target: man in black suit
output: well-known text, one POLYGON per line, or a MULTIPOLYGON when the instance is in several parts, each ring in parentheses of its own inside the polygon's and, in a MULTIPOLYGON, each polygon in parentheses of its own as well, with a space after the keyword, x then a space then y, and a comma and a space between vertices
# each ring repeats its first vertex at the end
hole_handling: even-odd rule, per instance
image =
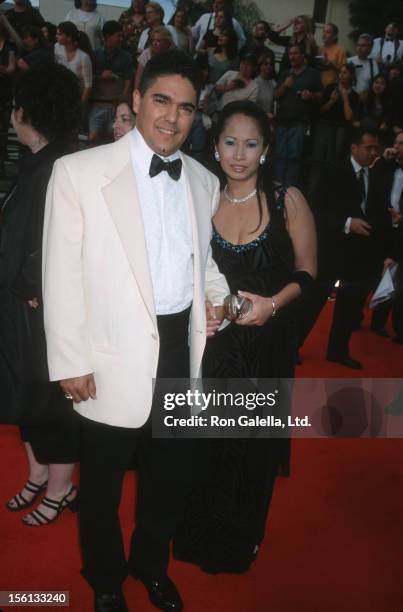
POLYGON ((330 169, 322 178, 316 195, 319 221, 322 226, 327 266, 326 274, 329 288, 333 286, 336 279, 341 280, 337 294, 332 325, 330 332, 327 351, 327 359, 353 369, 362 369, 362 364, 349 355, 349 342, 352 332, 359 327, 365 299, 381 274, 387 247, 391 224, 386 204, 378 196, 379 187, 371 167, 378 153, 379 141, 377 133, 360 128, 353 136, 350 157, 342 166, 330 169))

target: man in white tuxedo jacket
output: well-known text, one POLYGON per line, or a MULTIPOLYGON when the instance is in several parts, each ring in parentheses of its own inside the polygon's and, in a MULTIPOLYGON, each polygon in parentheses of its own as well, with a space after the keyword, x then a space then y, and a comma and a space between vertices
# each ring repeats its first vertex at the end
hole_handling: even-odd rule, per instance
POLYGON ((82 425, 81 489, 80 494, 80 533, 83 561, 82 573, 95 591, 94 609, 100 612, 128 610, 120 587, 128 574, 140 579, 148 590, 151 601, 161 610, 182 610, 183 603, 167 572, 170 542, 184 506, 184 497, 200 461, 195 440, 174 440, 152 439, 150 417, 153 399, 152 378, 198 378, 206 339, 206 298, 216 307, 217 321, 209 324, 209 331, 215 332, 222 318, 222 304, 229 287, 212 260, 210 248, 211 220, 218 203, 219 181, 200 164, 178 151, 191 129, 200 87, 199 72, 193 61, 176 49, 148 61, 139 90, 134 91, 134 109, 137 114, 136 128, 118 142, 58 159, 49 185, 45 216, 43 268, 45 322, 50 378, 59 381, 66 395, 72 397, 82 425), (125 557, 118 514, 123 476, 137 451, 139 466, 136 524, 127 561, 125 557))

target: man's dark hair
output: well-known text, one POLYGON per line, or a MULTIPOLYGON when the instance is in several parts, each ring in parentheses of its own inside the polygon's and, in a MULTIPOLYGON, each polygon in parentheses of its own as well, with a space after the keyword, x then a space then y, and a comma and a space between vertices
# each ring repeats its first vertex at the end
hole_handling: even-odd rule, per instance
POLYGON ((266 34, 268 35, 272 30, 271 26, 270 25, 267 21, 263 20, 260 20, 255 23, 255 27, 258 25, 263 25, 265 29, 266 34))
POLYGON ((364 137, 367 135, 377 138, 379 138, 379 132, 375 129, 368 128, 362 127, 357 127, 352 130, 351 139, 351 144, 359 145, 362 144, 364 137))
POLYGON ((102 29, 102 34, 105 39, 109 36, 111 36, 117 33, 117 32, 121 32, 123 28, 122 27, 117 21, 113 20, 108 20, 110 21, 106 21, 102 29))
POLYGON ((32 25, 26 25, 28 26, 24 26, 22 30, 21 35, 22 40, 27 37, 29 37, 33 39, 34 40, 38 41, 39 46, 44 47, 46 46, 44 36, 40 28, 36 26, 32 25))
POLYGON ((158 77, 177 75, 189 80, 195 90, 198 99, 202 82, 202 78, 200 69, 196 62, 185 53, 177 49, 173 49, 164 53, 154 56, 146 63, 139 87, 140 94, 143 96, 147 90, 155 81, 158 77))
POLYGON ((307 53, 306 49, 304 45, 300 43, 291 43, 288 48, 288 52, 293 48, 297 48, 304 57, 307 58, 307 53))
POLYGON ((79 127, 81 115, 80 90, 78 78, 72 71, 61 65, 49 62, 33 68, 19 75, 17 79, 14 98, 16 109, 23 108, 23 120, 30 123, 35 130, 44 136, 49 142, 62 139, 70 140, 79 127))

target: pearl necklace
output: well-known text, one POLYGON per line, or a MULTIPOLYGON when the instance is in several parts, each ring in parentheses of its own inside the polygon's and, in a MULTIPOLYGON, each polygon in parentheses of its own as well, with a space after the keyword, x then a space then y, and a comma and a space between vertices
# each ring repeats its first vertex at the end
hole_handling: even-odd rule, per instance
POLYGON ((242 204, 246 202, 256 195, 257 191, 256 187, 248 194, 245 197, 241 198, 236 198, 231 195, 230 194, 228 190, 228 185, 226 184, 224 188, 224 194, 227 200, 231 203, 235 205, 242 204))

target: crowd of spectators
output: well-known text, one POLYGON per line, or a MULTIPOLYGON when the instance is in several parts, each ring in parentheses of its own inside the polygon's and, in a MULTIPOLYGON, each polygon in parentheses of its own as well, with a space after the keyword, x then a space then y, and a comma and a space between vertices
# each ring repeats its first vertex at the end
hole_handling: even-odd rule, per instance
POLYGON ((134 0, 116 21, 104 22, 94 0, 75 0, 64 21, 56 25, 46 22, 41 15, 27 0, 14 0, 14 7, 8 10, 0 26, 1 129, 0 164, 2 170, 5 153, 5 134, 10 114, 14 78, 18 72, 52 59, 73 71, 79 79, 82 96, 83 124, 92 145, 112 139, 113 108, 117 98, 129 95, 139 82, 146 63, 152 56, 176 46, 197 59, 206 75, 202 101, 188 146, 190 154, 203 161, 203 155, 211 153, 207 144, 219 111, 230 101, 247 99, 257 102, 267 113, 272 125, 272 151, 275 156, 278 180, 287 185, 305 185, 314 188, 323 164, 340 162, 349 150, 351 130, 359 126, 380 129, 382 146, 391 146, 396 134, 403 130, 403 81, 402 68, 403 46, 397 26, 392 23, 386 25, 384 36, 373 39, 371 34, 362 32, 356 43, 356 52, 352 57, 338 42, 338 24, 328 23, 323 27, 321 46, 315 42, 315 24, 310 16, 300 15, 275 28, 265 21, 257 21, 249 32, 233 15, 232 1, 214 0, 211 11, 204 14, 192 25, 185 8, 178 8, 166 24, 164 10, 157 2, 134 0))

